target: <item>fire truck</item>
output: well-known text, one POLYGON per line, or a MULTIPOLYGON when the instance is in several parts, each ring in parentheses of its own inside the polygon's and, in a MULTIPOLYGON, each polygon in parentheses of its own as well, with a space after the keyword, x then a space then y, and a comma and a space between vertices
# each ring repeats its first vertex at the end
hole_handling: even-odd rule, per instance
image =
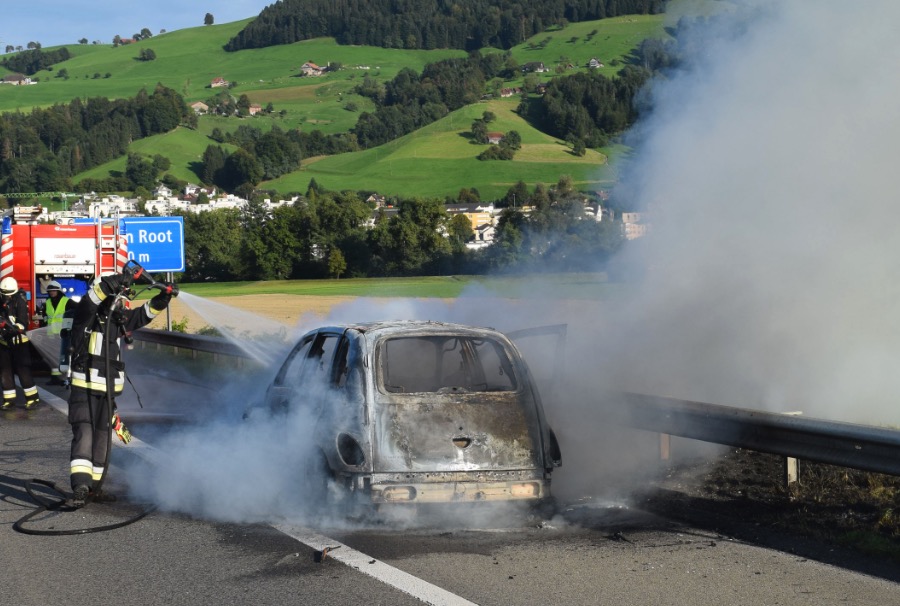
POLYGON ((12 275, 17 281, 19 288, 25 291, 31 319, 30 329, 39 326, 47 297, 46 286, 53 279, 60 284, 65 295, 76 300, 86 293, 90 284, 96 276, 119 272, 128 260, 126 237, 120 233, 119 218, 97 219, 89 223, 61 220, 54 224, 38 223, 41 207, 16 207, 3 216, 0 239, 0 279, 12 275))

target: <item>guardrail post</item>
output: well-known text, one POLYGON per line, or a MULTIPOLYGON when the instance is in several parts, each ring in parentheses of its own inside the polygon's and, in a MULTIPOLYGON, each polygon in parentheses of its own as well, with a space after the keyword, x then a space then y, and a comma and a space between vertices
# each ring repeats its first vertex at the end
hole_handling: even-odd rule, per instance
MULTIPOLYGON (((789 490, 795 485, 799 483, 799 461, 796 457, 785 457, 784 472, 785 487, 789 490)), ((802 411, 792 411, 783 413, 790 416, 799 416, 803 414, 802 411)))
POLYGON ((799 459, 792 457, 785 457, 785 485, 789 490, 791 487, 799 482, 799 459))
POLYGON ((670 457, 671 443, 671 438, 670 434, 660 433, 659 436, 659 454, 660 460, 664 461, 668 461, 670 457))

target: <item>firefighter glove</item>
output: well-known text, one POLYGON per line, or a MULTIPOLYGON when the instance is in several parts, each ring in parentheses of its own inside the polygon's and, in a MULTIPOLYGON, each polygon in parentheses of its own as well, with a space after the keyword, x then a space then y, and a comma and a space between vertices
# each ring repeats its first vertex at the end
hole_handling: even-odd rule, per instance
POLYGON ((115 274, 111 275, 103 276, 100 281, 100 287, 104 294, 108 296, 114 295, 127 288, 130 287, 133 282, 133 277, 129 274, 115 274))
POLYGON ((150 300, 150 308, 155 312, 160 312, 166 309, 172 297, 172 294, 165 291, 162 291, 150 300))
POLYGON ((125 426, 118 414, 119 413, 114 413, 112 420, 112 427, 118 437, 124 444, 128 444, 131 440, 132 436, 129 430, 125 426))
POLYGON ((18 326, 9 322, 5 322, 0 329, 0 336, 2 336, 4 340, 9 341, 13 339, 21 333, 18 326))

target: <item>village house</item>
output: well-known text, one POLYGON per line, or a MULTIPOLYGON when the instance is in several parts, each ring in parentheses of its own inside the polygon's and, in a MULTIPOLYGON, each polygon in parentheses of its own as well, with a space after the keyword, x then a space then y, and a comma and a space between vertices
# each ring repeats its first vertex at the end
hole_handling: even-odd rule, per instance
POLYGON ((376 209, 384 207, 386 203, 386 199, 385 196, 374 193, 373 192, 366 200, 367 203, 374 204, 376 209))
POLYGON ((30 77, 24 76, 23 74, 13 73, 15 74, 10 74, 4 77, 2 81, 3 84, 8 84, 16 86, 24 85, 28 85, 35 84, 30 77))
POLYGON ((495 225, 497 220, 494 204, 470 203, 445 204, 445 210, 451 217, 458 214, 463 214, 470 222, 473 230, 476 230, 484 225, 495 225))
POLYGON ((588 63, 588 67, 592 69, 600 68, 604 68, 604 64, 595 58, 592 58, 588 63))
POLYGON ((212 80, 210 84, 210 88, 227 87, 229 86, 229 82, 221 77, 217 77, 212 80))
POLYGON ((304 76, 321 76, 325 72, 325 68, 321 67, 310 61, 308 61, 301 66, 301 74, 304 76))
POLYGON ((474 230, 475 234, 472 240, 466 243, 466 248, 470 250, 475 250, 487 247, 493 243, 496 230, 496 226, 489 224, 484 224, 474 230))
POLYGON ((648 231, 649 225, 640 222, 644 218, 641 213, 631 212, 622 212, 621 216, 624 227, 626 240, 632 240, 644 236, 648 231))
POLYGON ((521 71, 524 73, 532 72, 535 73, 543 73, 547 71, 547 70, 543 62, 528 62, 521 66, 521 71))
POLYGON ((261 105, 257 104, 251 104, 248 109, 248 113, 252 116, 257 114, 261 112, 263 108, 262 107, 261 105))
POLYGON ((209 109, 208 105, 201 101, 197 101, 190 104, 190 108, 197 114, 206 114, 209 109))

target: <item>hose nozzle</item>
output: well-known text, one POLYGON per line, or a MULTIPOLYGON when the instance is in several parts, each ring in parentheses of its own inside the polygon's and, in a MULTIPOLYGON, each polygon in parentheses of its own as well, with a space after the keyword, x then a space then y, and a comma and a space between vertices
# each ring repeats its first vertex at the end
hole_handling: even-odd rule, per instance
POLYGON ((122 273, 130 277, 132 282, 140 279, 147 283, 149 288, 157 289, 176 298, 179 293, 179 288, 173 283, 156 281, 142 266, 132 259, 123 266, 122 273))

